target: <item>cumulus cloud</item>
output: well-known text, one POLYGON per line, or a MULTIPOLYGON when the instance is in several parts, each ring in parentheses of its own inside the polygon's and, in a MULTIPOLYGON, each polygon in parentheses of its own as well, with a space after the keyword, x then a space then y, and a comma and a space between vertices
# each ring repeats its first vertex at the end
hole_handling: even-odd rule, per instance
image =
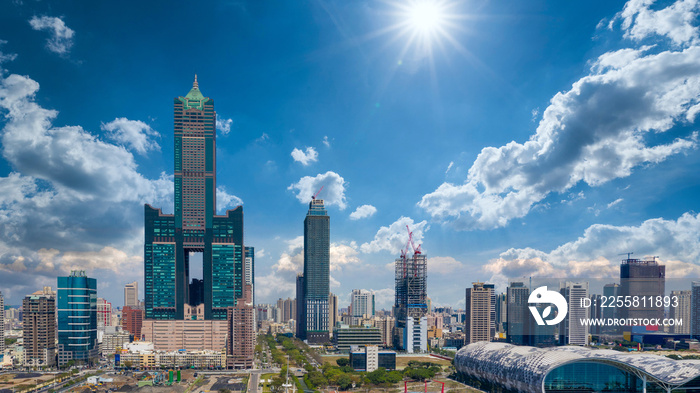
POLYGON ((428 271, 431 275, 433 273, 444 274, 449 274, 459 270, 464 266, 462 262, 458 261, 452 257, 441 257, 432 257, 428 259, 428 271))
POLYGON ((363 205, 358 207, 355 211, 351 213, 349 217, 353 220, 357 220, 373 216, 377 211, 377 210, 374 206, 370 205, 363 205))
POLYGON ((570 278, 583 277, 602 278, 619 276, 619 254, 630 250, 641 257, 659 256, 661 262, 667 265, 667 278, 677 278, 700 274, 700 265, 695 264, 700 258, 700 214, 685 213, 676 220, 667 220, 659 218, 646 220, 638 226, 618 226, 599 224, 592 225, 584 231, 583 235, 574 241, 568 242, 549 252, 529 248, 509 249, 483 267, 483 271, 510 278, 533 276, 537 277, 570 278))
MULTIPOLYGON (((600 56, 592 66, 590 74, 575 82, 569 90, 555 95, 546 109, 534 135, 524 143, 512 142, 500 147, 485 147, 472 164, 465 182, 461 184, 443 183, 434 191, 423 196, 418 204, 435 218, 454 223, 458 229, 489 229, 506 226, 510 220, 527 215, 534 205, 552 193, 566 192, 582 181, 593 188, 614 179, 628 177, 639 166, 659 163, 671 156, 697 148, 698 132, 688 133, 672 141, 653 144, 649 135, 663 133, 676 125, 691 121, 700 110, 700 46, 691 45, 684 49, 649 52, 650 47, 613 52, 600 56)), ((696 32, 684 34, 659 29, 653 31, 690 44, 695 42, 696 32)), ((688 2, 680 1, 670 7, 682 7, 696 19, 696 7, 683 6, 688 2)), ((623 26, 630 33, 641 23, 638 15, 634 22, 623 26)), ((640 31, 635 37, 652 34, 646 30, 640 31)), ((650 3, 632 1, 627 7, 642 3, 646 6, 650 3)))
POLYGON ((407 225, 413 233, 413 241, 416 246, 422 243, 424 233, 430 228, 426 220, 416 223, 409 217, 402 216, 388 227, 382 226, 376 233, 374 238, 371 242, 365 243, 360 246, 360 250, 364 253, 372 253, 382 251, 388 251, 394 254, 399 254, 401 250, 405 247, 408 241, 408 234, 407 225))
POLYGON ((159 144, 151 138, 161 136, 148 125, 142 121, 132 120, 122 117, 114 120, 108 123, 102 123, 101 129, 108 132, 109 137, 115 141, 134 150, 140 154, 145 154, 151 150, 160 150, 159 144))
POLYGON ((216 129, 220 131, 221 135, 225 135, 229 134, 231 130, 232 120, 233 119, 227 119, 217 115, 216 120, 216 129))
POLYGON ((46 44, 47 48, 51 51, 61 55, 67 54, 70 50, 73 44, 74 31, 66 26, 62 18, 45 16, 40 17, 34 16, 29 21, 29 23, 34 30, 41 31, 48 31, 50 36, 46 44))
POLYGON ((296 191, 296 198, 303 203, 308 203, 315 194, 323 187, 323 189, 317 198, 323 199, 326 206, 336 205, 342 210, 346 209, 345 185, 345 180, 339 174, 329 171, 324 174, 319 174, 315 177, 307 176, 303 177, 297 182, 289 186, 288 190, 296 191))
POLYGON ((234 208, 238 206, 243 205, 243 201, 238 197, 234 195, 228 194, 223 186, 218 186, 216 190, 216 209, 219 214, 223 214, 229 208, 234 208))
MULTIPOLYGON (((15 59, 17 55, 15 54, 4 54, 4 53, 0 51, 0 64, 2 64, 4 62, 11 61, 15 59)), ((5 44, 8 42, 4 40, 0 40, 0 47, 5 44)))
POLYGON ((318 154, 316 150, 312 147, 307 147, 305 152, 295 147, 291 153, 292 158, 293 157, 294 161, 298 162, 305 166, 307 166, 312 163, 318 161, 318 154))
MULTIPOLYGON (((102 141, 79 126, 54 127, 52 123, 59 112, 41 107, 34 101, 40 84, 26 76, 11 74, 6 76, 5 70, 0 69, 0 112, 4 117, 3 126, 0 130, 1 154, 14 171, 0 180, 0 270, 14 269, 15 275, 0 274, 0 286, 5 286, 16 293, 29 293, 42 285, 55 285, 55 277, 76 266, 88 269, 112 269, 108 266, 132 263, 142 258, 143 220, 143 203, 150 203, 155 206, 172 205, 173 178, 164 174, 158 179, 148 179, 138 172, 133 154, 121 146, 102 141), (89 265, 90 258, 99 263, 89 265)), ((133 274, 140 269, 116 270, 117 275, 134 279, 133 274)))
POLYGON ((697 0, 681 0, 659 10, 651 10, 655 0, 632 0, 627 2, 622 11, 608 24, 611 30, 618 20, 622 20, 622 28, 625 33, 625 37, 638 41, 654 35, 668 38, 676 45, 680 46, 698 43, 698 28, 694 25, 700 5, 697 0))

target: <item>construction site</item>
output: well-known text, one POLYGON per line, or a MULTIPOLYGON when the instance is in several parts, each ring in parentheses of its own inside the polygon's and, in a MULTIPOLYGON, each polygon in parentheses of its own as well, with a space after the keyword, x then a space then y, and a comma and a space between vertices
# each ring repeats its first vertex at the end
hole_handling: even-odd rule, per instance
POLYGON ((421 318, 428 314, 427 295, 427 256, 421 252, 421 243, 417 247, 413 240, 413 234, 407 224, 408 240, 406 245, 401 251, 400 257, 395 260, 395 303, 394 310, 396 321, 396 330, 394 336, 394 347, 403 349, 413 352, 413 344, 407 344, 404 338, 408 324, 420 324, 421 318), (412 255, 408 254, 412 250, 412 255))

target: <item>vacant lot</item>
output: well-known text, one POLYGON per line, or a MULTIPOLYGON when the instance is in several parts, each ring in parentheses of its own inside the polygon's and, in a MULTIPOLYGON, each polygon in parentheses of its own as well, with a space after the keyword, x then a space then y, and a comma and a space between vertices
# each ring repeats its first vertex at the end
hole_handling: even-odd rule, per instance
MULTIPOLYGON (((437 364, 443 367, 451 365, 450 361, 428 356, 429 355, 418 355, 414 356, 397 356, 397 369, 401 370, 405 368, 411 360, 412 361, 429 362, 437 364)), ((348 355, 343 356, 323 356, 322 358, 323 362, 329 364, 333 365, 337 365, 336 360, 342 358, 348 359, 348 355)))

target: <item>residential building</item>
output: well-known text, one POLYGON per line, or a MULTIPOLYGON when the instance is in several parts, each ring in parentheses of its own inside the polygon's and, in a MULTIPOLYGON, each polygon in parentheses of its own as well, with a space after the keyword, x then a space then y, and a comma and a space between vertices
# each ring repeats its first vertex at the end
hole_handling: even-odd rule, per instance
POLYGON ((253 328, 254 324, 254 307, 252 301, 252 284, 246 284, 246 297, 238 301, 236 306, 228 308, 228 314, 227 323, 228 331, 226 348, 227 360, 227 368, 232 369, 249 369, 253 368, 255 353, 254 354, 256 336, 253 328))
POLYGON ((97 360, 98 351, 97 340, 97 284, 96 279, 87 277, 84 271, 72 271, 68 277, 57 277, 58 286, 57 290, 58 338, 58 361, 59 367, 71 361, 91 363, 97 360))
POLYGON ((670 295, 671 301, 670 313, 669 317, 672 319, 678 319, 682 320, 682 325, 675 325, 671 327, 671 332, 674 334, 681 334, 690 335, 692 295, 692 290, 683 290, 677 291, 673 290, 670 295))
POLYGON ((255 305, 255 288, 254 279, 255 275, 254 271, 255 263, 255 251, 254 247, 246 246, 245 249, 245 258, 244 262, 245 266, 244 273, 245 277, 244 278, 246 285, 250 285, 252 289, 252 305, 255 305))
POLYGON ((427 333, 428 329, 427 322, 427 317, 424 316, 416 320, 412 317, 408 317, 404 331, 403 340, 403 348, 408 353, 423 353, 428 351, 427 342, 427 333))
POLYGON ((313 344, 322 344, 329 341, 329 304, 330 248, 330 219, 324 205, 324 200, 313 197, 309 205, 309 209, 304 221, 304 262, 302 302, 303 306, 302 315, 305 319, 304 323, 299 323, 299 338, 313 344))
POLYGON ((122 328, 133 336, 134 340, 138 341, 142 339, 142 327, 145 313, 143 309, 129 306, 125 306, 122 310, 122 328))
POLYGON ((102 329, 106 326, 111 326, 112 320, 112 307, 111 303, 102 298, 97 297, 97 320, 98 328, 102 329))
POLYGON ((691 285, 691 321, 690 325, 691 331, 691 336, 694 338, 700 338, 700 281, 693 281, 691 285))
POLYGON ((491 334, 492 328, 492 299, 494 290, 492 286, 488 286, 481 282, 474 282, 472 288, 466 288, 465 309, 465 315, 466 317, 464 326, 465 340, 465 344, 481 341, 491 341, 493 337, 491 334))
POLYGON ((155 350, 168 351, 174 351, 182 349, 191 350, 209 350, 220 351, 226 348, 228 329, 228 324, 227 320, 222 321, 218 320, 193 320, 143 320, 142 334, 145 342, 152 342, 155 350))
POLYGON ((126 284, 124 288, 124 306, 132 307, 136 307, 139 305, 138 294, 138 282, 134 280, 134 282, 126 284))
POLYGON ((367 316, 371 317, 375 315, 375 296, 374 292, 362 289, 354 289, 351 293, 351 308, 352 316, 358 318, 362 318, 367 316))
POLYGON ((329 330, 333 330, 336 326, 339 319, 338 308, 338 298, 336 295, 331 293, 329 296, 329 330))
POLYGON ((23 344, 25 352, 25 365, 32 367, 55 366, 56 350, 56 297, 46 293, 38 292, 23 298, 23 344))
POLYGON ((4 298, 1 291, 0 292, 0 354, 4 354, 5 346, 4 334, 5 328, 5 315, 4 298))
POLYGON ((114 354, 119 350, 125 348, 126 344, 131 343, 131 334, 127 331, 118 326, 106 326, 104 334, 102 340, 102 345, 101 349, 103 356, 114 354))

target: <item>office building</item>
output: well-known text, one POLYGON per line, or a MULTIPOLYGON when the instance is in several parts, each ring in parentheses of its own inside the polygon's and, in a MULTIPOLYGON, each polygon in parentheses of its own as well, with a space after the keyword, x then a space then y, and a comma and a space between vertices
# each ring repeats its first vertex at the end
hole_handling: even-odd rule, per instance
POLYGON ((375 297, 374 292, 362 289, 356 289, 351 292, 351 306, 352 316, 356 318, 371 317, 375 315, 375 297))
POLYGON ((255 254, 254 247, 250 246, 245 246, 245 261, 244 259, 245 266, 245 275, 244 279, 246 285, 250 285, 252 289, 252 304, 255 305, 255 288, 254 279, 255 275, 254 271, 255 263, 255 254))
MULTIPOLYGON (((304 321, 298 321, 298 337, 312 344, 321 344, 329 341, 329 310, 330 242, 330 219, 325 208, 323 200, 314 197, 309 204, 309 209, 304 221, 304 270, 301 285, 302 293, 297 292, 297 299, 301 298, 302 311, 299 315, 304 317, 304 321)), ((298 278, 298 288, 300 283, 298 278)))
POLYGON ((56 346, 56 300, 54 296, 40 292, 24 297, 22 305, 23 309, 23 343, 25 354, 25 365, 33 367, 53 366, 55 364, 56 346))
POLYGON ((566 282, 561 284, 560 288, 560 292, 568 302, 568 312, 566 318, 559 324, 560 334, 559 341, 560 345, 588 345, 589 339, 589 326, 580 322, 581 320, 589 318, 589 308, 583 306, 583 299, 588 298, 588 282, 580 283, 566 282))
POLYGON ((369 347, 361 348, 357 351, 353 350, 349 355, 350 366, 356 371, 363 371, 370 372, 379 368, 383 368, 389 371, 396 369, 396 352, 388 351, 380 351, 374 346, 367 346, 369 347))
POLYGON ((329 330, 331 331, 335 328, 337 324, 339 319, 338 308, 338 297, 334 294, 330 293, 329 296, 329 330))
POLYGON ((516 347, 510 344, 491 342, 477 342, 458 350, 453 361, 457 372, 457 379, 469 385, 478 386, 480 391, 491 392, 517 392, 540 393, 579 392, 616 392, 621 393, 650 392, 697 392, 700 385, 700 363, 686 360, 674 360, 664 356, 643 353, 628 353, 606 349, 594 349, 587 347, 554 347, 546 348, 516 347))
POLYGON ((145 313, 143 309, 129 306, 125 306, 122 310, 122 328, 133 336, 134 340, 138 341, 142 339, 142 327, 145 313))
POLYGON ((493 336, 491 335, 492 323, 492 302, 493 288, 481 282, 474 282, 472 288, 466 288, 465 309, 465 321, 464 326, 465 340, 465 344, 481 341, 491 341, 493 336))
POLYGON ((303 340, 306 330, 305 326, 306 322, 305 313, 304 290, 304 278, 303 274, 298 274, 296 278, 296 314, 295 318, 296 320, 296 329, 295 333, 296 337, 303 340))
POLYGON ((189 285, 189 299, 188 304, 191 306, 197 306, 204 303, 204 281, 200 279, 193 278, 189 285))
POLYGON ((102 339, 101 352, 104 357, 113 354, 125 347, 131 342, 131 334, 118 326, 106 326, 102 339))
POLYGON ((57 291, 58 337, 58 363, 60 367, 72 360, 77 362, 92 363, 97 360, 98 353, 97 338, 97 286, 96 279, 87 277, 84 271, 72 271, 68 277, 57 277, 58 286, 57 291))
MULTIPOLYGON (((606 299, 617 298, 620 294, 620 285, 616 283, 612 283, 604 285, 603 290, 603 295, 606 299)), ((619 318, 619 312, 617 307, 602 307, 601 313, 603 318, 607 320, 610 319, 615 319, 619 318)), ((602 333, 608 335, 614 335, 618 334, 620 330, 619 327, 611 326, 605 325, 607 326, 602 327, 602 333)))
POLYGON ((228 329, 229 329, 227 320, 190 320, 143 320, 142 333, 145 342, 149 342, 153 343, 154 349, 164 351, 176 351, 181 349, 190 350, 208 350, 221 351, 226 348, 228 329))
POLYGON ((124 290, 124 306, 133 307, 139 307, 138 292, 138 281, 133 282, 125 285, 124 290))
POLYGON ((381 334, 380 329, 373 327, 365 327, 342 325, 334 329, 333 336, 333 343, 340 352, 349 352, 352 346, 382 345, 381 334))
POLYGON ((407 318, 403 336, 403 346, 402 346, 407 353, 423 353, 428 351, 427 342, 427 333, 428 329, 427 322, 427 317, 424 316, 416 319, 412 317, 407 318))
MULTIPOLYGON (((641 260, 629 258, 621 262, 620 269, 620 296, 624 296, 650 297, 665 296, 665 265, 659 265, 655 258, 651 260, 641 260)), ((664 317, 664 309, 663 304, 660 306, 646 302, 639 302, 638 306, 624 307, 618 309, 619 317, 625 319, 629 318, 638 319, 657 319, 662 320, 664 317)), ((625 327, 625 331, 629 331, 630 327, 625 327)))
POLYGON ((174 98, 174 214, 163 214, 161 210, 145 204, 145 319, 166 320, 181 320, 185 318, 185 306, 189 304, 190 264, 190 253, 202 254, 204 320, 227 320, 227 308, 235 306, 237 299, 243 296, 245 269, 245 251, 243 239, 243 210, 242 205, 221 215, 216 215, 216 116, 213 99, 201 95, 196 76, 193 86, 186 96, 174 98))
POLYGON ((691 316, 692 294, 692 290, 682 290, 678 291, 671 291, 670 298, 671 296, 670 319, 678 319, 682 320, 682 325, 675 325, 671 327, 671 332, 674 334, 681 334, 690 335, 691 316), (674 299, 678 299, 675 307, 672 306, 675 302, 674 299))
POLYGON ((521 282, 511 282, 507 289, 507 342, 517 345, 528 345, 530 341, 529 336, 530 334, 531 316, 528 306, 528 301, 530 290, 521 282))
POLYGON ((700 338, 700 281, 693 281, 691 285, 691 321, 690 325, 691 331, 691 336, 696 339, 700 338))

